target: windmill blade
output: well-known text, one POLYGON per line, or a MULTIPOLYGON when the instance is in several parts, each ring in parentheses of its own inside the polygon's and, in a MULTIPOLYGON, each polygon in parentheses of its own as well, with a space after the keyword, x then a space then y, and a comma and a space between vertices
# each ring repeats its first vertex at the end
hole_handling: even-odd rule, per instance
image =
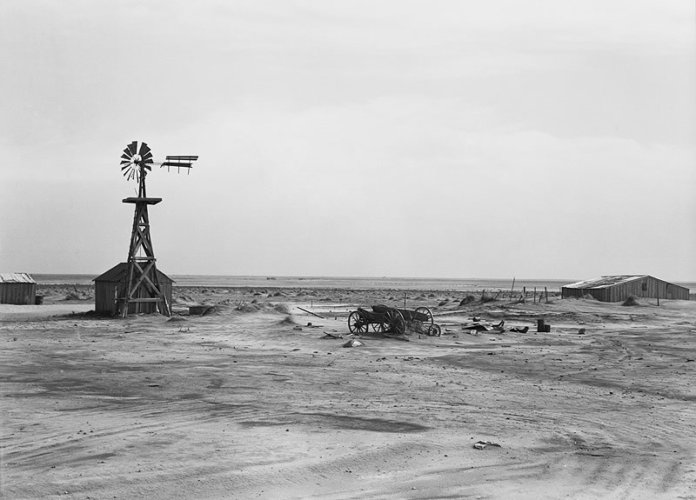
MULTIPOLYGON (((122 175, 126 178, 127 181, 134 179, 139 182, 141 176, 140 171, 141 168, 145 167, 143 155, 151 157, 152 155, 149 148, 146 143, 140 143, 140 148, 141 154, 137 154, 139 145, 138 141, 133 141, 125 147, 121 156, 120 166, 122 175)), ((146 172, 142 172, 144 177, 146 172)))
POLYGON ((146 157, 147 154, 151 152, 151 150, 147 144, 148 143, 142 142, 140 148, 139 153, 138 153, 142 158, 146 157))
POLYGON ((149 164, 153 163, 153 156, 151 150, 147 144, 143 142, 140 148, 139 153, 141 157, 141 164, 149 164))

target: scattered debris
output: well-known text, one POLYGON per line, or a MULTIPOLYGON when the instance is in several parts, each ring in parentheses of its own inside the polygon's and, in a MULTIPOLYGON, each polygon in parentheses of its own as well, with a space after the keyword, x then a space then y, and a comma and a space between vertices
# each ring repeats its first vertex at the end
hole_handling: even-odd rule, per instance
POLYGON ((522 328, 520 327, 514 327, 510 329, 511 332, 520 333, 526 333, 529 331, 529 327, 527 326, 526 326, 522 328))
POLYGON ((324 332, 325 336, 321 338, 324 339, 342 339, 343 337, 342 335, 328 332, 324 332))
POLYGON ((505 331, 504 326, 504 320, 502 320, 496 324, 492 324, 483 321, 479 318, 473 317, 474 324, 462 325, 462 329, 467 330, 483 331, 495 333, 502 333, 505 331))
POLYGON ((341 346, 345 348, 364 346, 363 345, 365 344, 355 339, 352 339, 341 346))
POLYGON ((478 450, 482 450, 486 448, 487 447, 501 447, 501 445, 500 444, 489 441, 477 441, 472 447, 478 450))

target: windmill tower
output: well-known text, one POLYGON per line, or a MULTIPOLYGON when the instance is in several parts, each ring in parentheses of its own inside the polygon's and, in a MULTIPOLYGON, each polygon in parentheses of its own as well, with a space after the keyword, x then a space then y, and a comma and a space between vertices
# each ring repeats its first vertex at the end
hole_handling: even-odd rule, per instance
POLYGON ((161 314, 171 315, 170 305, 162 291, 159 281, 154 250, 151 237, 148 206, 160 203, 162 198, 147 197, 145 178, 155 164, 168 169, 176 168, 178 173, 185 168, 188 173, 199 156, 167 156, 164 162, 154 163, 151 150, 146 143, 134 141, 125 147, 121 156, 121 170, 127 180, 135 180, 138 185, 138 196, 122 199, 123 203, 135 204, 135 209, 127 263, 125 286, 122 290, 122 296, 118 296, 118 309, 123 317, 127 316, 130 304, 154 303, 161 314))

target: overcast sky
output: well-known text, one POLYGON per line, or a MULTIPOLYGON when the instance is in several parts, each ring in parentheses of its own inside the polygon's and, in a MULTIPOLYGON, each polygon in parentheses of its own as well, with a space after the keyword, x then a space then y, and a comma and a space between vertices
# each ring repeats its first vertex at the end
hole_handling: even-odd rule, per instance
POLYGON ((188 176, 157 169, 148 178, 148 194, 165 200, 149 210, 157 264, 167 274, 292 275, 529 278, 589 278, 605 274, 644 273, 671 280, 696 280, 696 17, 694 0, 462 1, 256 1, 73 1, 3 0, 0 4, 0 272, 99 273, 126 259, 134 207, 120 202, 136 189, 119 174, 120 151, 132 140, 147 141, 156 156, 197 153, 201 158, 188 176))

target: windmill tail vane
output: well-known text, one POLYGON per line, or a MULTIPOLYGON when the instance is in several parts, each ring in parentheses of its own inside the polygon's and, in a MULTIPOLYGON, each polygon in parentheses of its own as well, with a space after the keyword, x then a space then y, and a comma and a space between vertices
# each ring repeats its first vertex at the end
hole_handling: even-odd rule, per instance
POLYGON ((166 156, 165 161, 160 164, 160 168, 167 167, 168 172, 172 168, 176 168, 178 174, 181 168, 185 168, 189 174, 192 167, 192 162, 198 160, 198 156, 194 155, 185 155, 183 156, 166 156))

